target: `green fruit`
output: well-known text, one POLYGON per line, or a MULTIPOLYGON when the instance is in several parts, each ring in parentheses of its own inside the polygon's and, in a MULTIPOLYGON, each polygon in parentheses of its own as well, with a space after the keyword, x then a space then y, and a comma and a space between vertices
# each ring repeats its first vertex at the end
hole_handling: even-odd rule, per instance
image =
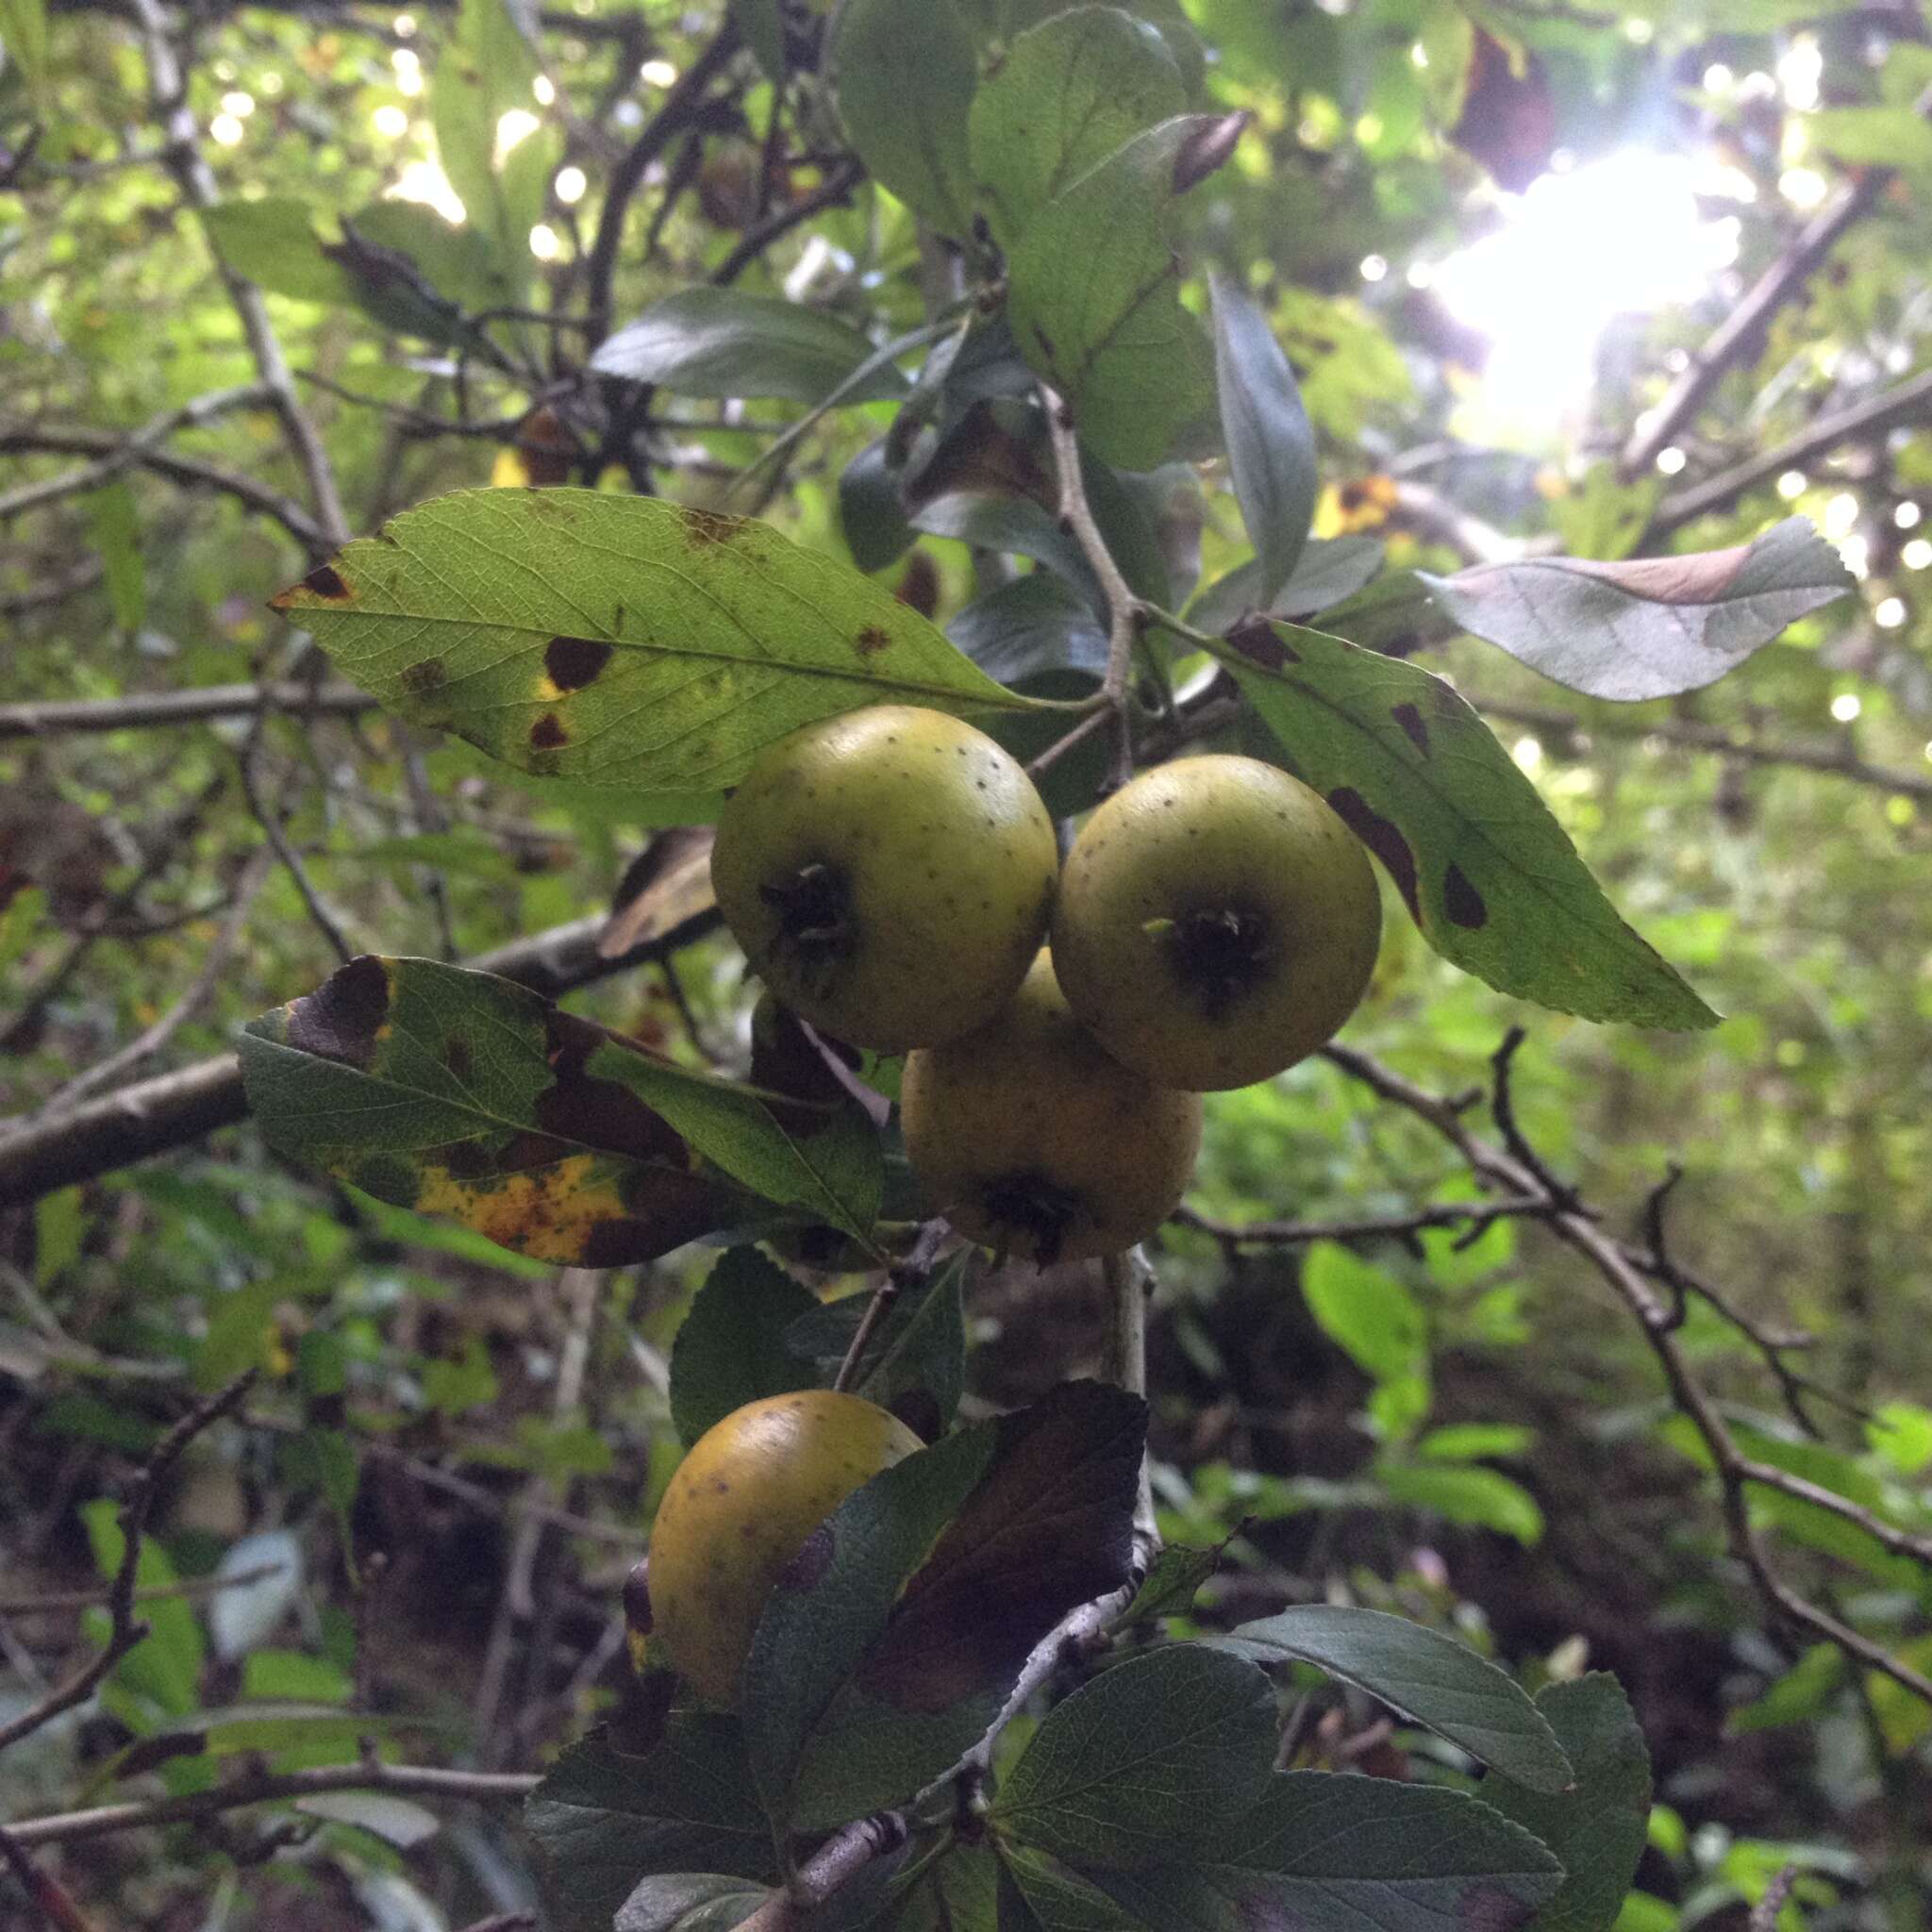
POLYGON ((722 912, 755 970, 784 1003, 833 1038, 891 1053, 953 1038, 984 1024, 1011 997, 1044 934, 1058 870, 1058 846, 1043 805, 1023 768, 985 734, 941 712, 883 705, 823 720, 790 735, 763 752, 723 811, 712 858, 713 885, 722 912))
POLYGON ((713 1704, 730 1707, 760 1616, 774 1583, 818 1527, 861 1483, 924 1446, 915 1435, 889 1412, 855 1395, 809 1389, 754 1402, 725 1417, 702 1435, 674 1474, 658 1512, 649 1548, 648 1612, 651 1638, 682 1676, 713 1704))
POLYGON ((1357 1004, 1373 972, 1380 936, 1380 898, 1365 850, 1318 793, 1274 766, 1238 756, 1203 756, 1158 767, 1134 779, 1094 811, 1069 856, 1053 923, 1052 951, 1069 1004, 1115 1057, 1153 1080, 1199 1091, 1241 1087, 1280 1073, 1330 1038, 1357 1004))
POLYGON ((1201 1138, 1202 1105, 1198 1095, 1158 1086, 1112 1058, 1073 1015, 1056 981, 1053 960, 1041 951, 1016 997, 991 1023, 970 1036, 908 1056, 901 1087, 902 1120, 909 1160, 933 1207, 968 1237, 1044 1265, 1122 1252, 1152 1235, 1178 1204, 1190 1182, 1201 1138))

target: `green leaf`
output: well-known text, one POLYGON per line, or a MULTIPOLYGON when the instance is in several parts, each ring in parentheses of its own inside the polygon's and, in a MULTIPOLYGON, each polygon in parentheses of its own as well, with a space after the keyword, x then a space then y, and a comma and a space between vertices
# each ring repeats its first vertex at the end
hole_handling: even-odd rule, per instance
POLYGON ((992 1847, 989 1843, 967 1844, 955 1841, 897 1901, 890 1916, 881 1922, 882 1932, 999 1932, 998 1904, 999 1866, 992 1847))
POLYGON ((1245 528, 1257 551, 1259 607, 1271 609, 1291 580, 1309 533, 1319 482, 1313 433, 1290 365, 1258 307, 1227 276, 1212 278, 1217 391, 1231 479, 1245 528))
POLYGON ((768 1602, 746 1663, 741 1701, 758 1787, 775 1824, 795 1830, 824 1827, 905 1797, 944 1771, 984 1732, 1035 1642, 1068 1610, 1120 1585, 1128 1574, 1145 1405, 1119 1390, 1091 1382, 1063 1385, 1028 1409, 960 1431, 884 1472, 855 1492, 813 1537, 768 1602))
POLYGON ((743 1879, 775 1878, 771 1835, 755 1801, 742 1734, 736 1720, 708 1714, 674 1716, 663 1738, 645 1756, 625 1755, 601 1730, 565 1750, 526 1802, 523 1821, 543 1853, 550 1897, 559 1913, 561 1932, 608 1932, 613 1916, 645 1872, 708 1871, 743 1879))
MULTIPOLYGON (((962 1288, 972 1256, 969 1249, 921 1282, 902 1290, 869 1344, 857 1392, 900 1416, 929 1441, 951 1424, 964 1389, 966 1342, 962 1288)), ((872 1295, 862 1291, 828 1305, 818 1305, 791 1324, 785 1343, 794 1354, 818 1362, 828 1378, 844 1357, 872 1295)))
POLYGON ((1143 1874, 1096 1872, 1095 1881, 1139 1922, 1163 1932, 1185 1925, 1192 1932, 1238 1932, 1275 1924, 1350 1928, 1350 1932, 1441 1932, 1444 1925, 1481 1925, 1488 1932, 1518 1932, 1561 1883, 1561 1866, 1537 1840, 1488 1806, 1459 1792, 1360 1776, 1299 1772, 1275 1777, 1271 1792, 1250 1814, 1230 1823, 1197 1865, 1177 1865, 1143 1874))
POLYGON ((1375 1474, 1389 1496, 1396 1502, 1425 1509, 1461 1525, 1492 1529, 1529 1546, 1540 1541, 1544 1527, 1542 1513, 1534 1497, 1517 1482, 1498 1472, 1479 1467, 1387 1463, 1376 1466, 1375 1474))
POLYGON ((1139 132, 1182 113, 1188 102, 1180 72, 1158 29, 1114 6, 1080 6, 1056 15, 1014 38, 998 68, 973 99, 967 128, 974 181, 995 238, 1009 249, 1033 216, 1139 132))
MULTIPOLYGON (((656 303, 597 347, 590 366, 600 374, 655 385, 680 394, 703 397, 778 397, 813 405, 844 383, 874 354, 874 343, 838 317, 775 297, 702 285, 685 289, 656 303)), ((857 403, 903 394, 906 381, 889 362, 847 391, 842 401, 857 403)))
POLYGON ((941 233, 962 239, 969 233, 973 198, 967 131, 969 107, 978 79, 974 46, 953 0, 848 0, 840 12, 826 58, 840 113, 852 145, 875 179, 941 233))
POLYGON ((1522 1455, 1534 1443, 1534 1430, 1520 1425, 1498 1424, 1471 1424, 1441 1426, 1429 1432, 1415 1444, 1416 1455, 1439 1461, 1467 1461, 1522 1455))
POLYGON ((34 1207, 34 1282, 44 1290, 79 1257, 86 1225, 82 1188, 76 1184, 42 1196, 34 1207))
MULTIPOLYGON (((1005 1841, 999 1843, 1000 1887, 997 1923, 1001 1932, 1154 1932, 1149 1921, 1130 1913, 1078 1872, 1046 1853, 1030 1846, 1005 1841)), ((1181 1921, 1162 1924, 1158 1932, 1168 1932, 1181 1921)))
POLYGON ((1226 1546, 1225 1542, 1205 1548, 1174 1543, 1161 1546, 1140 1591, 1118 1621, 1122 1626, 1156 1617, 1191 1615, 1197 1591, 1215 1574, 1226 1546))
POLYGON ((1932 173, 1932 127, 1913 107, 1863 106, 1829 108, 1807 112, 1803 123, 1809 146, 1844 163, 1896 168, 1920 173, 1932 173))
POLYGON ((463 202, 469 225, 488 238, 499 263, 527 269, 530 219, 525 198, 508 189, 495 158, 499 121, 509 109, 531 111, 538 66, 535 50, 520 29, 507 0, 459 0, 455 31, 438 54, 429 98, 439 159, 458 197, 463 202))
POLYGON ((1231 628, 1242 618, 1265 608, 1271 615, 1296 619, 1325 611, 1360 591, 1380 570, 1384 553, 1380 540, 1365 536, 1347 536, 1332 539, 1308 538, 1289 579, 1265 606, 1261 593, 1261 566, 1257 558, 1240 564, 1204 590, 1185 612, 1194 628, 1218 633, 1231 628))
POLYGON ((1618 916, 1530 782, 1467 704, 1444 682, 1417 668, 1298 625, 1257 623, 1217 649, 1304 780, 1323 794, 1390 871, 1424 937, 1445 958, 1502 991, 1585 1018, 1677 1029, 1712 1026, 1718 1020, 1669 964, 1618 916))
POLYGON ((350 280, 354 299, 384 327, 442 343, 474 334, 461 327, 460 315, 515 304, 522 283, 503 271, 485 234, 474 225, 455 226, 432 208, 420 203, 386 199, 370 205, 343 222, 344 240, 324 250, 350 280))
POLYGON ((391 521, 380 537, 353 543, 274 603, 311 629, 338 667, 411 722, 454 731, 494 757, 538 774, 659 792, 714 791, 738 782, 760 750, 796 726, 866 703, 899 700, 958 713, 1029 707, 979 672, 924 618, 841 561, 797 548, 769 525, 645 498, 556 488, 464 491, 434 500, 391 521))
MULTIPOLYGON (((252 1701, 288 1700, 344 1707, 353 1693, 353 1682, 339 1665, 327 1658, 281 1649, 258 1649, 250 1652, 243 1661, 242 1696, 252 1701)), ((367 1714, 346 1713, 358 1719, 367 1714)))
POLYGON ((106 585, 115 624, 125 630, 138 630, 145 617, 145 575, 137 507, 132 489, 124 476, 82 498, 92 544, 102 558, 106 585))
POLYGON ((1084 441, 1095 456, 1127 469, 1150 469, 1170 456, 1182 433, 1204 418, 1214 405, 1211 363, 1202 328, 1178 299, 1179 268, 1163 232, 1167 208, 1232 142, 1240 119, 1181 115, 1141 134, 1086 175, 1030 222, 1008 258, 1008 321, 1027 363, 1057 389, 1072 408, 1084 441))
POLYGON ((296 197, 265 197, 256 200, 225 201, 202 211, 201 218, 218 254, 229 268, 269 291, 316 303, 338 305, 356 299, 354 280, 326 254, 308 203, 296 197))
POLYGON ((1484 565, 1444 578, 1417 573, 1457 624, 1560 685, 1595 696, 1632 703, 1699 689, 1722 677, 1798 618, 1848 593, 1855 581, 1836 552, 1803 517, 1790 517, 1746 544, 1721 551, 1612 562, 1556 557, 1484 565))
POLYGON ((713 1266, 678 1331, 672 1353, 671 1407, 680 1437, 689 1447, 712 1425, 749 1402, 815 1385, 811 1368, 785 1345, 789 1325, 818 1307, 816 1299, 799 1281, 753 1246, 739 1246, 726 1251, 713 1266))
MULTIPOLYGON (((115 1667, 114 1680, 151 1701, 169 1718, 179 1718, 195 1709, 199 1700, 199 1678, 206 1657, 206 1643, 192 1602, 179 1596, 152 1599, 140 1607, 149 1633, 127 1651, 115 1667)), ((98 1572, 104 1580, 116 1575, 126 1547, 116 1504, 104 1498, 82 1504, 80 1512, 98 1572)), ((137 1591, 165 1588, 178 1580, 174 1564, 159 1542, 143 1536, 138 1552, 135 1579, 137 1591)), ((104 1639, 107 1624, 105 1612, 90 1613, 104 1639)))
POLYGON ((1257 1805, 1271 1780, 1277 1738, 1275 1700, 1265 1675, 1241 1657, 1193 1643, 1156 1648, 1106 1671, 1054 1707, 1005 1779, 990 1817, 995 1829, 1067 1859, 1127 1869, 1165 1863, 1219 1836, 1227 1819, 1257 1805))
POLYGON ((1307 1604, 1239 1627, 1222 1642, 1257 1661, 1306 1661, 1374 1696, 1398 1713, 1440 1734, 1491 1766, 1537 1791, 1559 1792, 1572 1781, 1572 1767, 1550 1724, 1513 1678, 1457 1640, 1396 1615, 1357 1607, 1307 1604))
POLYGON ((843 469, 839 483, 840 525, 856 567, 868 574, 880 570, 905 553, 916 535, 908 522, 888 457, 888 441, 882 437, 866 447, 843 469))
POLYGON ((255 1113, 271 1143, 398 1206, 454 1218, 507 1247, 565 1264, 608 1267, 653 1257, 725 1223, 741 1206, 738 1186, 812 1214, 863 1239, 876 1211, 883 1176, 876 1133, 856 1103, 823 1108, 690 1073, 505 979, 437 962, 364 957, 341 970, 316 992, 251 1023, 241 1041, 244 1078, 255 1113))
POLYGON ((769 1887, 748 1885, 743 1879, 715 1874, 675 1873, 651 1875, 641 1880, 618 1910, 610 1932, 729 1932, 773 1895, 769 1887))
POLYGON ((19 68, 30 98, 39 101, 46 81, 48 54, 47 16, 44 0, 0 0, 0 52, 4 52, 6 66, 19 68))
POLYGON ((1401 1282, 1335 1241, 1312 1243, 1301 1273, 1304 1296, 1319 1326, 1374 1380, 1390 1381, 1427 1371, 1427 1320, 1421 1306, 1401 1282))
POLYGON ((1641 1732, 1625 1694, 1613 1676, 1599 1673, 1546 1687, 1535 1701, 1567 1752, 1575 1774, 1574 1789, 1555 1794, 1527 1789, 1506 1777, 1491 1777, 1484 1783, 1483 1797, 1546 1844, 1562 1862, 1566 1874, 1559 1891, 1540 1909, 1530 1932, 1607 1932, 1617 1916, 1645 1846, 1652 1786, 1649 1758, 1641 1732))
MULTIPOLYGON (((982 669, 1005 685, 1020 688, 1046 674, 1078 672, 1097 680, 1106 672, 1108 645, 1108 636, 1091 608, 1065 580, 1046 572, 1034 572, 1008 581, 959 610, 947 625, 948 636, 982 669)), ((1063 727, 1055 724, 1051 735, 1059 736, 1063 727)), ((1027 725, 1048 726, 1043 718, 1027 725)))

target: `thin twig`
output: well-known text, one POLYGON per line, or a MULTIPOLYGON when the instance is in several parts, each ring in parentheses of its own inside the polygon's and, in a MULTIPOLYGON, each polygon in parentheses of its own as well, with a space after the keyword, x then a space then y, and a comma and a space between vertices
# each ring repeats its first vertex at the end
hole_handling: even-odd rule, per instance
POLYGON ((1774 1932, 1784 1907, 1790 1897, 1799 1873, 1796 1862, 1788 1862, 1774 1875, 1758 1902, 1751 1910, 1748 1921, 1748 1932, 1774 1932))
POLYGON ((61 1884, 36 1865, 9 1830, 0 1826, 0 1858, 11 1870, 40 1922, 58 1932, 93 1932, 92 1924, 61 1884))
POLYGON ((16 1842, 24 1846, 75 1842, 164 1824, 208 1818, 242 1807, 351 1790, 369 1790, 405 1795, 463 1799, 522 1799, 541 1781, 536 1774, 486 1773, 364 1761, 356 1764, 316 1767, 278 1774, 254 1769, 214 1789, 167 1797, 103 1806, 85 1810, 22 1820, 8 1827, 16 1842))
POLYGON ((346 964, 356 954, 336 913, 325 904, 282 826, 280 814, 264 801, 257 778, 257 762, 262 744, 262 729, 273 713, 265 708, 258 716, 256 727, 238 757, 238 773, 244 798, 275 854, 291 878, 311 921, 341 962, 346 964))
POLYGON ((315 716, 355 716, 379 708, 378 701, 368 693, 347 685, 319 686, 288 682, 266 685, 247 683, 197 687, 103 700, 48 700, 0 706, 0 740, 105 732, 253 717, 267 708, 303 720, 315 716))
POLYGON ((890 1269, 865 1308, 832 1385, 835 1391, 847 1391, 858 1382, 870 1344, 903 1291, 927 1279, 953 1234, 950 1224, 941 1217, 924 1223, 905 1260, 890 1269))
POLYGON ((728 286, 750 265, 787 233, 827 208, 849 201, 855 188, 865 178, 863 165, 849 157, 833 167, 819 187, 775 209, 747 229, 708 278, 716 286, 728 286))
MULTIPOLYGON (((172 1599, 198 1599, 252 1585, 283 1573, 287 1565, 269 1562, 227 1574, 189 1578, 136 1589, 133 1599, 137 1604, 172 1599)), ((0 1600, 0 1617, 20 1617, 72 1612, 104 1606, 108 1601, 108 1588, 104 1586, 90 1590, 0 1600)))
POLYGON ((1235 1223, 1215 1220, 1184 1206, 1170 1218, 1175 1224, 1210 1236, 1225 1247, 1257 1246, 1299 1246, 1325 1241, 1347 1244, 1384 1239, 1409 1241, 1427 1229, 1463 1228, 1479 1232, 1502 1218, 1541 1218, 1552 1211, 1547 1198, 1540 1195, 1526 1198, 1434 1204, 1398 1214, 1325 1222, 1297 1221, 1260 1221, 1235 1223))
POLYGON ((125 1545, 108 1594, 109 1632, 100 1651, 64 1682, 8 1724, 0 1724, 0 1752, 40 1729, 56 1717, 88 1699, 124 1656, 147 1635, 147 1626, 135 1615, 137 1569, 144 1529, 158 1491, 192 1441, 240 1404, 258 1374, 251 1369, 195 1407, 168 1430, 148 1457, 118 1518, 125 1545))

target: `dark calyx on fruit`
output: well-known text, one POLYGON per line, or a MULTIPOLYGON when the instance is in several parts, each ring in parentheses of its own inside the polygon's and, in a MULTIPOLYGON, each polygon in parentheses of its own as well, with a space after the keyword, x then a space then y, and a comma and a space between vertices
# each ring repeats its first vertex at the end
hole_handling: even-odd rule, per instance
POLYGON ((1208 1020, 1218 1020, 1266 977, 1275 950, 1271 922, 1258 912, 1237 906, 1223 906, 1187 914, 1175 922, 1168 937, 1174 972, 1184 991, 1193 997, 1208 1020))
POLYGON ((759 886, 760 896, 779 915, 779 943, 808 967, 824 967, 853 954, 858 937, 850 891, 843 874, 828 864, 815 860, 801 867, 790 877, 759 886))
POLYGON ((984 1184, 981 1197, 988 1217, 1000 1227, 1015 1229, 1031 1239, 1034 1258, 1042 1266, 1052 1266, 1081 1207, 1080 1194, 1035 1170, 1005 1174, 984 1184))

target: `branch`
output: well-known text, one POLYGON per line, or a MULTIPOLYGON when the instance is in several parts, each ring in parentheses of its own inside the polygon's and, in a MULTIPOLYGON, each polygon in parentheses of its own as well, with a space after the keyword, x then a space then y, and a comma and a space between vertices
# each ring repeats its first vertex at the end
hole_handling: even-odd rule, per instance
POLYGON ((1785 766, 1805 769, 1932 804, 1932 777, 1863 761, 1852 748, 1849 735, 1839 744, 1762 741, 1733 736, 1722 727, 1676 718, 1651 720, 1628 717, 1621 708, 1607 707, 1586 717, 1554 708, 1494 701, 1476 692, 1465 692, 1469 703, 1485 715, 1523 724, 1569 741, 1598 735, 1659 742, 1758 766, 1785 766))
POLYGON ((694 118, 699 97, 740 50, 741 37, 735 8, 727 13, 717 34, 669 91, 660 108, 613 168, 586 268, 588 288, 586 324, 588 347, 596 347, 609 331, 612 285, 627 211, 651 163, 694 118))
MULTIPOLYGON (((212 490, 231 496, 283 525, 313 558, 329 556, 341 543, 294 501, 244 475, 198 458, 181 457, 157 448, 143 447, 127 460, 188 488, 212 490)), ((116 457, 130 440, 107 430, 15 425, 0 430, 0 454, 28 451, 116 457)), ((93 488, 103 474, 110 475, 127 464, 118 462, 108 468, 98 464, 53 480, 55 486, 29 486, 36 502, 93 488)))
POLYGON ((379 708, 376 698, 347 685, 315 687, 298 683, 256 684, 239 683, 129 696, 108 700, 58 700, 0 706, 0 741, 27 737, 95 733, 254 717, 265 709, 301 720, 316 716, 357 716, 379 708))
POLYGON ((539 1776, 526 1774, 491 1774, 431 1767, 398 1766, 365 1759, 358 1764, 317 1767, 279 1774, 255 1770, 210 1790, 169 1797, 103 1806, 85 1810, 24 1820, 8 1827, 19 1846, 81 1841, 128 1830, 208 1817, 255 1804, 344 1790, 362 1790, 427 1797, 522 1799, 538 1786, 539 1776))
POLYGON ((708 279, 716 286, 729 286, 748 266, 788 232, 824 210, 849 201, 853 191, 864 178, 864 167, 855 158, 846 158, 832 169, 818 188, 773 211, 745 231, 708 279))
POLYGON ((1795 1591, 1775 1570, 1764 1540, 1750 1516, 1748 1490, 1755 1485, 1815 1505, 1867 1532, 1891 1552, 1932 1566, 1932 1540, 1900 1530, 1847 1498, 1744 1455, 1712 1397, 1696 1379, 1679 1341, 1676 1313, 1651 1284, 1648 1257, 1605 1232, 1595 1217, 1576 1205, 1567 1190, 1547 1185, 1539 1160, 1534 1166, 1472 1132, 1462 1122, 1463 1108, 1428 1092, 1358 1049, 1332 1045, 1323 1050, 1328 1061, 1381 1096, 1414 1114, 1448 1141, 1479 1178, 1519 1199, 1541 1197, 1547 1210, 1541 1218, 1556 1236, 1585 1257, 1636 1319, 1661 1369, 1674 1406, 1696 1428, 1718 1475, 1727 1542, 1768 1607, 1790 1622, 1831 1642, 1927 1703, 1932 1703, 1932 1679, 1795 1591))
MULTIPOLYGON (((281 1563, 265 1563, 224 1575, 194 1577, 136 1589, 135 1603, 186 1598, 196 1599, 248 1586, 283 1573, 287 1566, 281 1563)), ((62 1613, 102 1607, 108 1601, 108 1590, 103 1588, 10 1599, 0 1599, 0 1617, 25 1617, 62 1613)))
MULTIPOLYGON (((245 1119, 249 1111, 237 1058, 224 1055, 138 1083, 89 1103, 58 1121, 21 1127, 0 1139, 0 1206, 17 1205, 195 1141, 245 1119)), ((467 962, 474 970, 493 973, 551 997, 588 985, 691 941, 715 925, 715 912, 707 912, 645 946, 610 959, 599 957, 596 943, 605 921, 597 914, 515 941, 467 962)))
POLYGON ((1926 371, 1849 408, 1819 419, 1781 443, 1704 481, 1662 499, 1654 512, 1645 536, 1664 535, 1701 516, 1727 508, 1748 491, 1789 470, 1800 468, 1842 444, 1866 438, 1878 438, 1897 427, 1932 418, 1932 371, 1926 371))
MULTIPOLYGON (((135 1616, 136 1584, 142 1541, 157 1491, 193 1440, 238 1406, 259 1374, 252 1369, 189 1412, 168 1430, 148 1457, 118 1518, 125 1546, 106 1600, 110 1621, 108 1640, 97 1654, 37 1703, 0 1728, 0 1753, 42 1727, 57 1716, 87 1700, 118 1662, 148 1635, 148 1626, 135 1616)), ((16 1828, 16 1842, 31 1842, 16 1828)))
MULTIPOLYGON (((1695 354, 1657 405, 1640 418, 1623 452, 1619 467, 1626 480, 1647 470, 1689 419, 1694 415, 1728 370, 1753 351, 1772 316, 1797 293, 1827 258, 1844 233, 1875 205, 1895 177, 1892 169, 1874 166, 1863 171, 1811 219, 1695 354)), ((1917 106, 1924 113, 1932 98, 1930 92, 1917 106)))
POLYGON ((1548 1201, 1541 1196, 1486 1202, 1475 1201, 1427 1206, 1401 1214, 1333 1222, 1267 1221, 1230 1223, 1215 1220, 1184 1207, 1169 1218, 1174 1224, 1206 1234, 1230 1249, 1244 1246, 1299 1246, 1324 1241, 1351 1243, 1385 1239, 1409 1241, 1426 1229, 1457 1227, 1477 1235, 1497 1220, 1515 1217, 1539 1218, 1551 1212, 1548 1201))

